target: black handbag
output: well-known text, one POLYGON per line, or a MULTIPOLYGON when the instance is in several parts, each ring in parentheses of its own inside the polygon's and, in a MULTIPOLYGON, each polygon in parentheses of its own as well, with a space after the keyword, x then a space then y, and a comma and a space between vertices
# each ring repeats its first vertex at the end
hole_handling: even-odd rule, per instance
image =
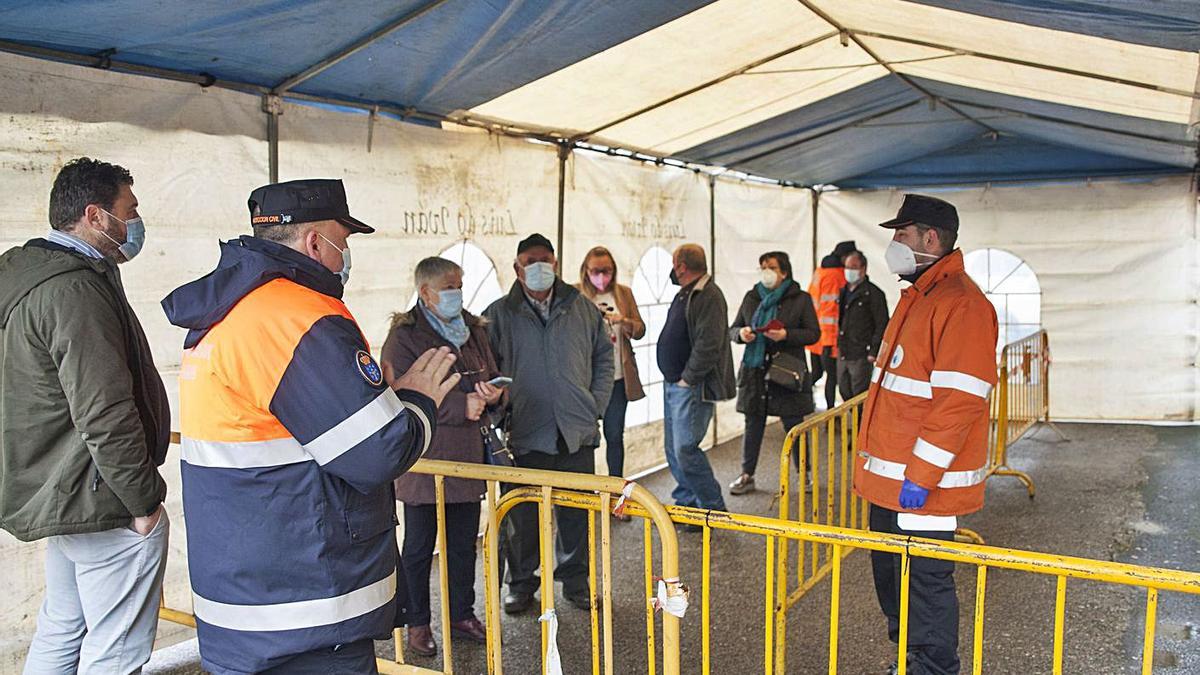
POLYGON ((774 355, 766 372, 765 377, 768 382, 791 391, 803 391, 806 387, 808 374, 807 365, 804 359, 797 357, 785 352, 781 352, 774 355))
POLYGON ((490 411, 486 411, 480 430, 483 440, 485 462, 491 465, 507 467, 515 467, 515 460, 507 445, 509 413, 506 409, 501 409, 494 414, 490 411))

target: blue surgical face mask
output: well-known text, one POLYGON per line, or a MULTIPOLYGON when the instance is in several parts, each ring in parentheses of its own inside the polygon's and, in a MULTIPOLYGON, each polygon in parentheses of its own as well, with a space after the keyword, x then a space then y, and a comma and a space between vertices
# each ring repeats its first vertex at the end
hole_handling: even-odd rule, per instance
POLYGON ((127 230, 124 244, 117 241, 101 229, 100 233, 113 243, 118 245, 118 250, 127 261, 132 259, 139 254, 145 244, 145 229, 143 220, 140 216, 126 220, 122 220, 106 210, 100 209, 106 214, 115 220, 124 224, 127 230))
POLYGON ((435 311, 438 316, 444 320, 449 321, 457 318, 461 315, 463 308, 463 293, 461 289, 446 289, 438 292, 438 302, 435 311))
POLYGON ((338 273, 343 287, 348 283, 352 263, 350 250, 348 247, 343 249, 339 247, 323 235, 318 232, 317 234, 329 244, 340 251, 343 262, 343 267, 338 273))
POLYGON ((529 291, 540 292, 546 291, 553 287, 556 277, 553 264, 546 262, 536 262, 524 267, 525 275, 525 284, 529 291))

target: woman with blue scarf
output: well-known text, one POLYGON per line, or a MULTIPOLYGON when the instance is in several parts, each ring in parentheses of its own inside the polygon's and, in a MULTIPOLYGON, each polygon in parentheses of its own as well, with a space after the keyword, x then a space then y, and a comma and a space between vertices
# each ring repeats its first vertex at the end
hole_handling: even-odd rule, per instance
MULTIPOLYGON (((488 411, 502 404, 503 391, 486 383, 500 373, 490 346, 485 321, 463 309, 463 270, 455 263, 437 256, 419 261, 414 274, 419 297, 413 309, 395 315, 379 361, 389 382, 406 372, 426 349, 449 346, 457 357, 454 368, 461 376, 460 385, 448 393, 439 409, 435 433, 424 458, 460 462, 485 463, 482 430, 488 411)), ((437 650, 430 626, 430 573, 437 528, 435 489, 432 476, 408 472, 395 481, 396 498, 404 503, 404 538, 401 560, 408 586, 408 653, 432 658, 437 650)), ((486 488, 482 481, 446 477, 445 482, 446 554, 448 563, 451 637, 485 643, 486 630, 475 614, 476 534, 479 530, 481 500, 486 488)))
POLYGON ((745 346, 738 377, 737 410, 745 415, 742 474, 729 485, 732 495, 740 495, 755 491, 754 477, 768 415, 782 418, 785 430, 801 423, 804 417, 814 411, 811 379, 805 366, 805 347, 820 340, 820 328, 812 299, 793 279, 789 256, 780 250, 763 254, 759 259, 761 279, 745 296, 730 331, 731 341, 745 346))

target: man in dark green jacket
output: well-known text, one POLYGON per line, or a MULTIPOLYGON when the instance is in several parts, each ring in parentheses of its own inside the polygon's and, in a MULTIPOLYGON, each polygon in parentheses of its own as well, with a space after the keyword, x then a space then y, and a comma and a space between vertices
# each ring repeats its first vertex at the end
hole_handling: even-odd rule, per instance
POLYGON ((150 657, 157 620, 157 600, 165 567, 169 523, 161 505, 167 489, 156 467, 163 462, 169 441, 170 414, 166 393, 152 360, 146 337, 126 298, 117 266, 138 254, 145 234, 127 169, 82 157, 67 164, 56 177, 50 198, 50 234, 0 255, 0 527, 24 541, 46 539, 46 592, 26 664, 25 673, 136 672, 150 657))

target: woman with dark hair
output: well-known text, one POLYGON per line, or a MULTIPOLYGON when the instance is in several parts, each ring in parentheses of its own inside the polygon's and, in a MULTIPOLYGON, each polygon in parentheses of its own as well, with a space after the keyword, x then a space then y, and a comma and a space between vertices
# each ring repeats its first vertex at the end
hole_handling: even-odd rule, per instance
POLYGON ((771 251, 759 257, 761 279, 745 296, 729 333, 733 343, 746 345, 738 375, 737 410, 745 415, 742 473, 730 486, 730 492, 736 496, 755 490, 754 476, 768 415, 781 417, 785 430, 801 423, 805 415, 814 412, 811 378, 805 365, 805 347, 820 339, 820 328, 811 296, 794 281, 789 256, 783 251, 771 251))
POLYGON ((631 289, 617 282, 617 266, 610 250, 598 245, 587 252, 580 269, 580 280, 576 287, 597 306, 606 318, 614 348, 614 390, 602 420, 609 476, 622 476, 624 471, 624 438, 625 418, 627 403, 645 398, 633 351, 631 341, 642 338, 647 331, 631 289))

